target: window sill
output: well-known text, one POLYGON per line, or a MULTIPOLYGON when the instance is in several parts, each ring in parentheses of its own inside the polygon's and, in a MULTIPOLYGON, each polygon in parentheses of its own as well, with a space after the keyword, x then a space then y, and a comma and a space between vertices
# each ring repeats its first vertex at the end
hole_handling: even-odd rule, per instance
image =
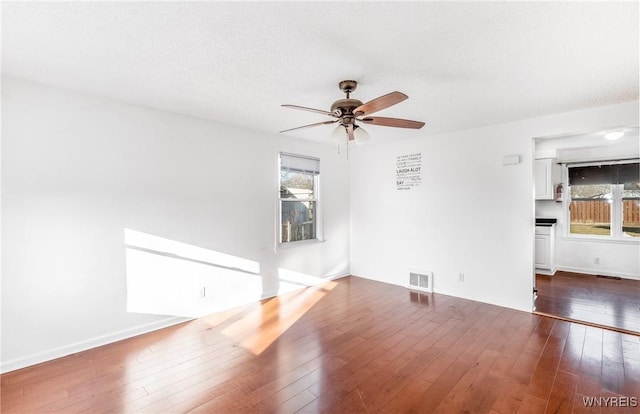
POLYGON ((293 250, 307 246, 317 245, 325 242, 325 240, 317 239, 312 239, 308 240, 297 241, 284 243, 277 243, 275 250, 293 250))
POLYGON ((563 241, 575 242, 608 243, 619 244, 636 245, 640 244, 640 238, 623 238, 599 237, 591 237, 587 236, 583 237, 579 236, 563 236, 559 238, 563 241))

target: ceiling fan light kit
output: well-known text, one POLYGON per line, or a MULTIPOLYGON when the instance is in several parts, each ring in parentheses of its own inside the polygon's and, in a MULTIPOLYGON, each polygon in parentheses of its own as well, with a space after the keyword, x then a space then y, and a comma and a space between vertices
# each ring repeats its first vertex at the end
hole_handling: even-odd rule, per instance
POLYGON ((283 132, 329 124, 338 123, 332 134, 332 138, 339 143, 346 137, 346 142, 353 141, 360 144, 368 140, 370 135, 356 122, 373 125, 414 129, 419 129, 424 126, 424 122, 396 118, 378 117, 371 117, 370 114, 380 111, 407 99, 407 95, 397 91, 381 96, 363 104, 360 100, 351 98, 351 94, 357 87, 357 82, 353 80, 344 80, 339 83, 339 89, 346 94, 346 98, 335 101, 331 106, 329 111, 286 104, 282 107, 308 111, 330 116, 333 120, 315 123, 280 131, 283 132))

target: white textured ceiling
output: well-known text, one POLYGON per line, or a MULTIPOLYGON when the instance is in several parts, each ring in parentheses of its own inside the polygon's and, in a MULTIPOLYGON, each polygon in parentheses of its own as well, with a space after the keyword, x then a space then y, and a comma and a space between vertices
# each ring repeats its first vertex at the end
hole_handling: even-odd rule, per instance
MULTIPOLYGON (((367 125, 371 137, 382 142, 639 99, 639 55, 638 2, 529 2, 372 2, 253 2, 86 2, 2 3, 2 68, 3 74, 66 87, 151 107, 239 125, 254 130, 270 132, 328 119, 316 114, 281 108, 283 102, 327 110, 332 102, 345 96, 336 87, 341 79, 356 79, 360 86, 352 96, 365 102, 395 89, 408 94, 410 99, 376 114, 426 121, 427 125, 419 131, 367 125)), ((287 133, 301 138, 328 141, 333 125, 287 133)))
POLYGON ((609 130, 599 131, 595 131, 587 133, 575 134, 537 138, 535 142, 538 147, 547 150, 581 149, 585 148, 602 147, 606 147, 620 145, 633 145, 638 148, 640 142, 639 127, 626 127, 624 128, 616 128, 609 130), (605 135, 610 132, 621 132, 625 135, 614 141, 606 140, 605 135))

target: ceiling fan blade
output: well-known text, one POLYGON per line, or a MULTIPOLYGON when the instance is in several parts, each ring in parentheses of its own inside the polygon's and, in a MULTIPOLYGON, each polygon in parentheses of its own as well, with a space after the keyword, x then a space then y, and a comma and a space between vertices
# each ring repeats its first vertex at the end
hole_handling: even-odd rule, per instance
POLYGON ((355 140, 355 138, 353 124, 347 124, 346 127, 347 134, 348 136, 348 140, 351 141, 355 140))
POLYGON ((312 108, 302 107, 302 106, 283 104, 285 105, 280 105, 283 107, 301 110, 313 112, 322 114, 334 117, 337 117, 337 115, 331 112, 325 110, 321 110, 312 108))
POLYGON ((357 116, 364 115, 368 115, 381 110, 389 107, 407 99, 408 99, 408 96, 400 92, 397 91, 381 96, 370 101, 354 109, 353 112, 357 116))
POLYGON ((335 120, 327 121, 310 124, 281 131, 279 132, 281 133, 290 131, 294 130, 307 128, 321 125, 330 124, 340 121, 337 119, 335 120))
POLYGON ((422 128, 425 124, 424 122, 418 121, 395 118, 381 117, 366 117, 358 120, 365 123, 374 125, 394 127, 405 128, 418 129, 422 128))

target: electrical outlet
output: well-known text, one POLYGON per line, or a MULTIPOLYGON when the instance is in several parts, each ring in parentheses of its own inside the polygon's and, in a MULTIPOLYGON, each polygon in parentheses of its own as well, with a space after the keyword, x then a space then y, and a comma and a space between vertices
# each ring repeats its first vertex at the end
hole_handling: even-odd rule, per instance
POLYGON ((461 273, 458 275, 459 281, 464 282, 464 277, 465 277, 464 273, 461 273))
POLYGON ((594 257, 594 264, 600 264, 600 258, 598 257, 594 257))

